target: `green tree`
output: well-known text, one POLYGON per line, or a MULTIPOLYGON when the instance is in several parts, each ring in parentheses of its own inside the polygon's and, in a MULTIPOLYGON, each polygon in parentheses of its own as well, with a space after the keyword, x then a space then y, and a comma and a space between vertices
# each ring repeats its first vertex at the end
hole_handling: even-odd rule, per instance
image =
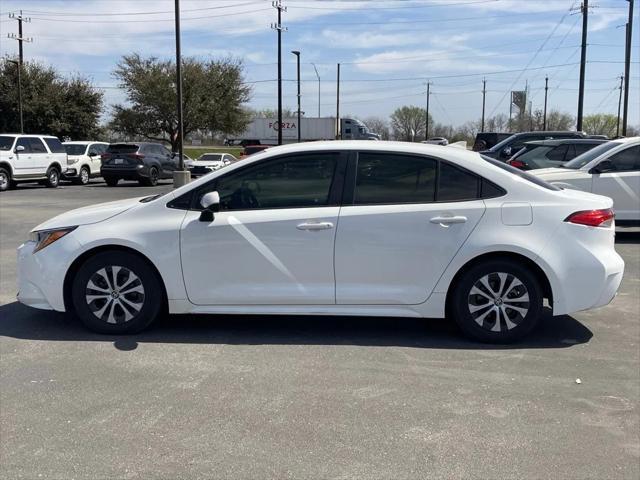
POLYGON ((583 116, 583 131, 591 135, 605 135, 609 137, 614 137, 616 133, 617 116, 612 114, 595 114, 591 115, 583 116))
MULTIPOLYGON (((95 138, 100 132, 99 121, 103 106, 103 93, 92 86, 90 81, 81 77, 64 78, 52 67, 33 62, 27 62, 21 68, 22 99, 24 128, 25 133, 53 134, 61 138, 66 137, 76 140, 95 138)), ((16 64, 5 60, 0 67, 0 132, 16 132, 20 131, 18 85, 18 68, 16 64)))
MULTIPOLYGON (((173 150, 177 151, 177 119, 175 77, 175 62, 163 61, 154 57, 144 58, 137 54, 124 56, 114 72, 114 76, 120 81, 120 85, 126 92, 129 105, 114 105, 110 128, 125 135, 153 140, 170 142, 173 150)), ((238 133, 244 129, 250 120, 250 116, 243 104, 249 100, 250 88, 243 81, 243 68, 240 62, 229 58, 220 60, 202 62, 192 58, 185 58, 182 65, 183 85, 183 131, 185 136, 196 131, 206 131, 212 133, 238 133)))
MULTIPOLYGON (((416 106, 404 106, 395 110, 390 117, 393 135, 396 140, 409 141, 420 141, 424 140, 426 123, 426 110, 416 106)), ((429 121, 431 126, 434 124, 430 114, 429 121)))

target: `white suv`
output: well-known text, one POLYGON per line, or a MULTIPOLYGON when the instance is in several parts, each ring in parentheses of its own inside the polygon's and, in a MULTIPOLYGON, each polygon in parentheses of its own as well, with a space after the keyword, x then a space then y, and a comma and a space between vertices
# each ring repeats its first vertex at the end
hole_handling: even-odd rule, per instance
POLYGON ((68 156, 66 168, 63 172, 63 178, 85 186, 89 182, 90 178, 100 176, 101 160, 101 155, 105 153, 109 144, 102 142, 81 141, 63 142, 68 156))
POLYGON ((52 188, 57 188, 61 173, 67 161, 67 153, 59 139, 53 136, 14 134, 1 134, 0 139, 0 191, 4 191, 19 182, 37 182, 52 188))

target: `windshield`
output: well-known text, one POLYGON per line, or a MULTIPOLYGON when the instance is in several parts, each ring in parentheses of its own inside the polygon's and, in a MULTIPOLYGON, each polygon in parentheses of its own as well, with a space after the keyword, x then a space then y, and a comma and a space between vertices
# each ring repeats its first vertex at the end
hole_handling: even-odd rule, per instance
POLYGON ((572 160, 560 166, 562 168, 577 169, 581 168, 596 158, 608 151, 622 144, 621 142, 614 142, 612 141, 599 145, 592 149, 576 157, 572 160))
POLYGON ((68 155, 81 155, 85 154, 86 149, 88 145, 76 144, 64 144, 64 147, 68 155))
POLYGON ((222 158, 222 154, 204 154, 197 159, 200 161, 220 161, 222 158))
POLYGON ((549 190, 558 191, 562 189, 524 171, 520 170, 505 163, 486 156, 485 155, 481 155, 482 158, 493 165, 498 167, 501 169, 511 173, 523 179, 549 190))
POLYGON ((2 135, 4 136, 0 136, 0 151, 6 151, 10 150, 14 142, 15 138, 14 136, 6 136, 2 135))

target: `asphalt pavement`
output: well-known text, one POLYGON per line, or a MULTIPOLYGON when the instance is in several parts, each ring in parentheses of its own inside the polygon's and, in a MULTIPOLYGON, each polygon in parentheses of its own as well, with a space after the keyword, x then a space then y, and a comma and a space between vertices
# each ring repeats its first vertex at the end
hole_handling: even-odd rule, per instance
POLYGON ((640 233, 618 233, 616 247, 627 263, 619 296, 607 307, 570 316, 547 317, 526 342, 511 346, 478 345, 462 338, 456 328, 446 320, 368 318, 216 316, 167 316, 145 333, 127 337, 100 336, 87 331, 75 320, 63 314, 30 309, 15 302, 15 249, 36 224, 61 212, 89 204, 170 190, 169 181, 150 189, 131 183, 112 188, 94 180, 89 187, 65 185, 58 189, 24 186, 0 195, 0 478, 36 479, 307 478, 311 479, 538 478, 640 478, 640 233))

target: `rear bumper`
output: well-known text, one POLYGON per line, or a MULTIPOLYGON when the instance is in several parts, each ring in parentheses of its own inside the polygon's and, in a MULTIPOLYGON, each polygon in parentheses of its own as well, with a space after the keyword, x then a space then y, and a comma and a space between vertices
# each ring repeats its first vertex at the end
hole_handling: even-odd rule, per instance
POLYGON ((569 226, 576 241, 571 248, 554 248, 556 241, 561 241, 563 236, 556 236, 555 241, 551 241, 542 253, 537 262, 547 272, 553 292, 553 315, 561 315, 604 306, 611 302, 615 296, 622 281, 625 266, 624 261, 615 250, 614 243, 613 229, 594 229, 593 227, 569 226), (591 237, 599 235, 604 236, 610 236, 610 242, 605 243, 599 242, 595 243, 591 237))
POLYGON ((144 178, 148 178, 149 174, 149 166, 142 164, 144 165, 130 165, 114 166, 102 165, 101 172, 102 177, 134 180, 138 180, 144 178))

